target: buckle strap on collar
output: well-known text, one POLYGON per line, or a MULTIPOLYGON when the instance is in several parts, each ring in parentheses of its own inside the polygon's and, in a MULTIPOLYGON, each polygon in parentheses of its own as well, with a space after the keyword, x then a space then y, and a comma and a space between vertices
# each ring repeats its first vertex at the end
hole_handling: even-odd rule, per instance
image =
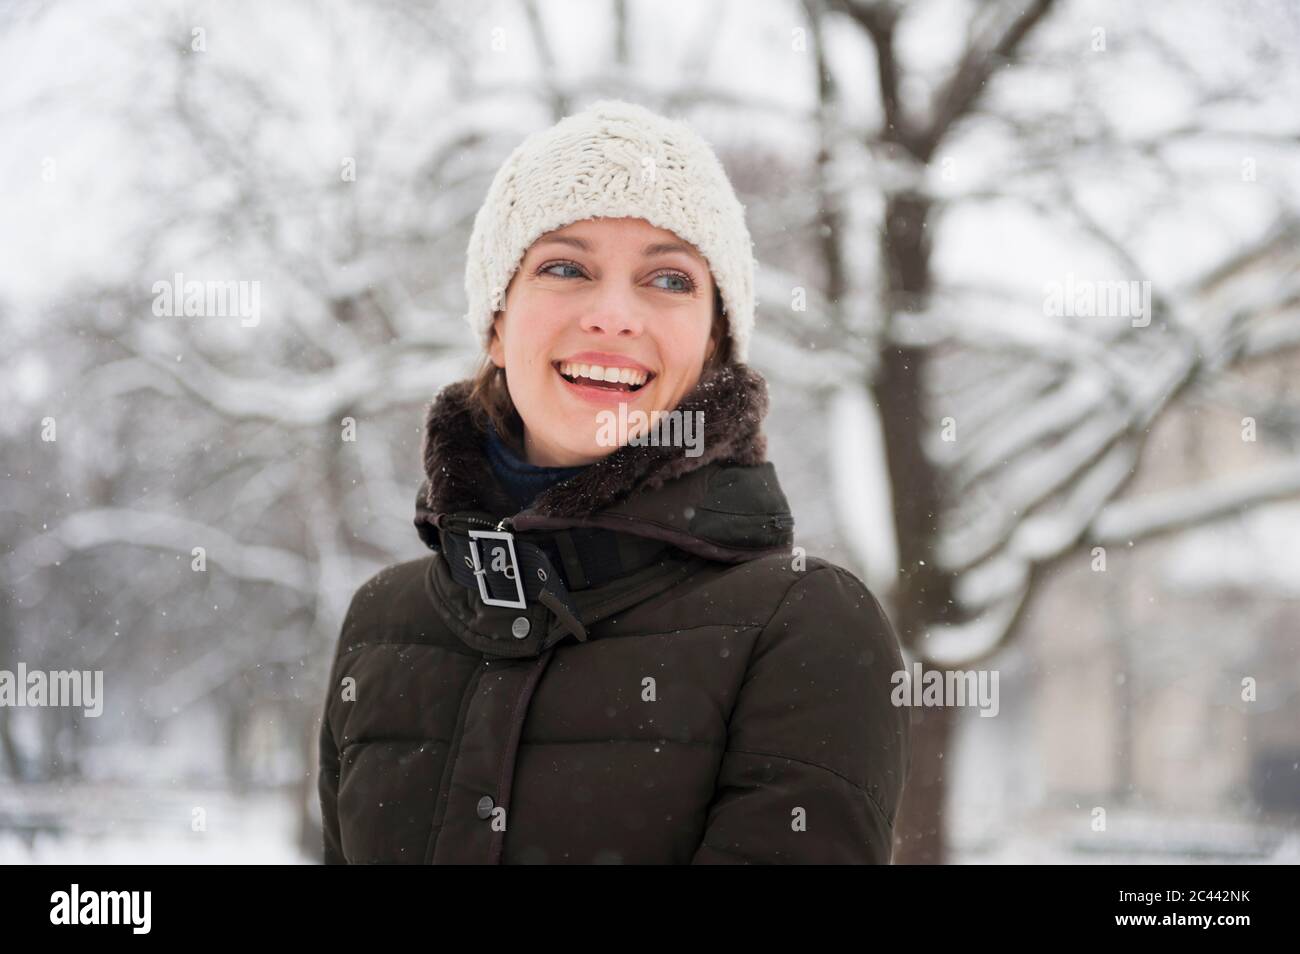
POLYGON ((562 578, 545 552, 535 544, 524 541, 509 531, 499 530, 471 529, 463 533, 444 528, 441 537, 443 554, 453 578, 462 585, 477 591, 486 605, 526 609, 529 601, 537 602, 542 591, 547 590, 559 594, 562 602, 570 603, 569 595, 562 578))
MULTIPOLYGON (((521 533, 504 530, 505 520, 492 529, 478 529, 457 518, 439 521, 441 550, 453 580, 477 592, 485 604, 524 609, 531 603, 544 603, 571 628, 583 629, 570 591, 588 588, 641 569, 659 561, 671 547, 664 542, 596 528, 585 528, 521 533)), ((491 526, 487 520, 478 520, 482 525, 491 526)))
MULTIPOLYGON (((469 565, 484 604, 520 608, 526 608, 527 604, 524 573, 527 569, 520 561, 520 555, 515 546, 513 535, 509 532, 472 529, 468 532, 469 565), (489 548, 493 555, 491 565, 492 571, 500 571, 502 576, 514 583, 515 593, 512 598, 503 599, 490 596, 487 582, 488 568, 480 549, 479 542, 485 540, 502 540, 508 549, 509 559, 505 561, 500 547, 489 548)), ((533 570, 543 584, 548 581, 552 568, 540 565, 544 559, 544 553, 539 560, 537 552, 525 551, 524 555, 530 557, 529 563, 539 563, 533 570)))

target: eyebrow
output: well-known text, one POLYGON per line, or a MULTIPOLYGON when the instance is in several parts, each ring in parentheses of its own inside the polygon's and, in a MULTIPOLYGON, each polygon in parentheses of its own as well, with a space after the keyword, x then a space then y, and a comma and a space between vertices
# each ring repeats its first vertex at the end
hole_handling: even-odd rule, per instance
MULTIPOLYGON (((675 252, 682 252, 693 258, 699 256, 694 248, 687 244, 680 242, 659 242, 646 245, 642 250, 642 256, 647 257, 675 252)), ((592 243, 579 237, 569 236, 552 236, 539 240, 538 244, 557 243, 571 246, 590 253, 593 249, 592 243)))

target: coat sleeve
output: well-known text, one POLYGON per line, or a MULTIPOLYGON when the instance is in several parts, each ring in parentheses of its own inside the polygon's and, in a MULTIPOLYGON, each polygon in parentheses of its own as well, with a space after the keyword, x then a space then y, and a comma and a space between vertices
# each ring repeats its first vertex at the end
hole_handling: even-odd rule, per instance
POLYGON ((347 864, 342 848, 338 809, 341 755, 331 722, 331 715, 335 700, 339 698, 339 657, 344 645, 355 604, 355 598, 349 608, 334 653, 327 684, 319 734, 318 786, 322 826, 323 864, 347 864))
POLYGON ((701 843, 693 856, 692 864, 801 864, 890 863, 893 828, 911 758, 909 711, 892 704, 893 675, 904 668, 897 637, 878 601, 851 572, 820 560, 794 583, 757 639, 728 726, 728 739, 701 843))
POLYGON ((331 685, 327 690, 327 700, 319 734, 319 772, 318 785, 322 822, 323 864, 342 864, 347 863, 342 851, 337 805, 340 769, 340 754, 329 723, 329 695, 336 689, 331 685))
POLYGON ((318 790, 321 810, 323 857, 324 864, 349 864, 343 849, 338 803, 339 797, 343 746, 338 743, 341 734, 345 739, 348 728, 343 701, 341 675, 344 670, 343 660, 377 610, 391 601, 388 584, 392 574, 410 563, 389 566, 375 573, 354 592, 343 619, 335 647, 326 689, 318 741, 318 790))

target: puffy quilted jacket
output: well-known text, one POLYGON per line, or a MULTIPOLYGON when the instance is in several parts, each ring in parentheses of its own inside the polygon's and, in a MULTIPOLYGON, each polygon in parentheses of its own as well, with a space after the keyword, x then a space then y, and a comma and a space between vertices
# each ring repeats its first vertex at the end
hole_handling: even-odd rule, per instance
POLYGON ((689 458, 681 448, 624 446, 515 513, 484 457, 482 424, 468 400, 468 380, 444 387, 427 410, 424 450, 425 479, 417 495, 415 524, 431 555, 385 568, 355 591, 338 640, 321 724, 319 786, 327 863, 886 863, 910 757, 908 711, 891 705, 891 676, 904 667, 896 638, 879 603, 853 573, 793 546, 793 521, 760 432, 768 398, 763 378, 742 364, 708 372, 678 408, 705 411, 704 454, 689 458), (484 603, 481 592, 453 578, 447 534, 474 524, 502 528, 555 554, 570 596, 565 606, 533 599, 524 609, 484 603), (574 556, 575 533, 599 535, 606 543, 638 545, 626 572, 591 585, 574 556))

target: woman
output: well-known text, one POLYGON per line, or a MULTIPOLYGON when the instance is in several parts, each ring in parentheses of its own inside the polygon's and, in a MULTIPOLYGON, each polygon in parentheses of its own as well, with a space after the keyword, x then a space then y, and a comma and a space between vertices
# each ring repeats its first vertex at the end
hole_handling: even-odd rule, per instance
POLYGON ((434 555, 388 567, 354 595, 338 643, 320 735, 320 786, 327 863, 886 863, 910 753, 907 712, 890 704, 891 676, 903 668, 897 641, 877 601, 853 574, 792 546, 793 521, 760 431, 768 400, 764 380, 745 364, 753 316, 753 259, 743 211, 712 149, 686 126, 626 102, 602 101, 523 142, 500 169, 474 222, 466 273, 470 326, 487 354, 480 374, 442 389, 428 408, 415 525, 434 555))

